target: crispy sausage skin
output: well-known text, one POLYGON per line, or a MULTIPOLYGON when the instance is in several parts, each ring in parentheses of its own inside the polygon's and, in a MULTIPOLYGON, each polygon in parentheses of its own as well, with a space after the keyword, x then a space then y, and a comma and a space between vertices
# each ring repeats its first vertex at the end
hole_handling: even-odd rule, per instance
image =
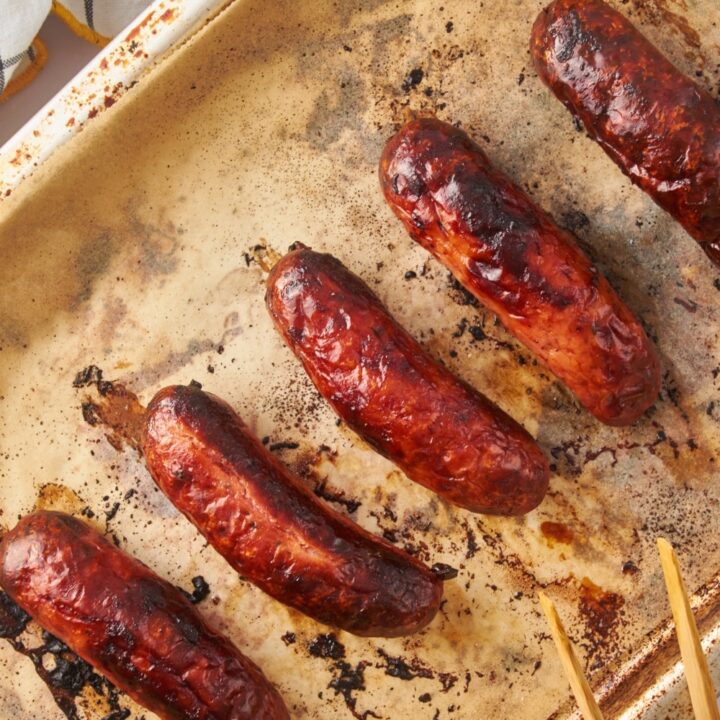
POLYGON ((531 53, 539 76, 570 111, 582 121, 587 131, 632 181, 644 190, 697 240, 714 263, 720 267, 720 108, 709 93, 674 67, 625 17, 601 0, 556 0, 540 13, 532 30, 531 53))
POLYGON ((473 511, 516 516, 530 511, 540 503, 547 489, 549 472, 545 458, 529 434, 496 406, 433 359, 392 317, 366 284, 332 256, 301 247, 290 252, 274 266, 268 278, 266 302, 276 328, 302 363, 317 388, 347 424, 378 451, 398 465, 408 477, 440 494, 446 500, 473 511))
POLYGON ((415 633, 430 622, 437 612, 442 595, 442 581, 423 564, 324 505, 268 451, 233 410, 222 400, 193 386, 171 386, 160 391, 149 404, 142 445, 147 464, 158 486, 238 572, 276 599, 324 623, 364 636, 397 636, 415 633))
POLYGON ((280 697, 258 668, 224 637, 211 630, 180 591, 112 544, 88 525, 64 513, 42 511, 24 517, 0 542, 0 584, 18 605, 135 700, 165 720, 286 720, 290 717, 280 697))
POLYGON ((660 369, 657 355, 640 324, 581 250, 570 233, 562 229, 505 175, 492 167, 485 153, 461 130, 431 117, 408 122, 386 145, 380 161, 380 181, 386 200, 414 239, 442 262, 469 291, 498 316, 505 326, 571 389, 581 403, 601 421, 614 425, 632 424, 656 400, 660 384, 660 369))

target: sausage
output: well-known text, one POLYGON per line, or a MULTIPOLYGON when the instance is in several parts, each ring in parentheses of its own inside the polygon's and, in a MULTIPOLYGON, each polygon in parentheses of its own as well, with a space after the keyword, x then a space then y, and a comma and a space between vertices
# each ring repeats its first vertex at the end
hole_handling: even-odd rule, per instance
POLYGON ((476 512, 509 515, 526 514, 540 503, 547 491, 549 472, 546 458, 528 433, 495 405, 440 364, 397 323, 368 286, 333 257, 301 247, 288 253, 271 270, 267 283, 266 302, 274 324, 290 348, 302 362, 313 383, 347 425, 413 479, 450 502, 476 512))
POLYGON ((660 367, 656 353, 642 327, 602 275, 580 249, 572 235, 561 228, 505 175, 493 167, 485 154, 462 130, 433 118, 421 118, 407 124, 385 145, 380 164, 380 182, 387 202, 414 239, 445 265, 466 289, 498 316, 506 328, 530 349, 572 391, 580 402, 600 420, 613 426, 633 423, 656 400, 660 385, 660 367))
POLYGON ((226 638, 210 629, 179 589, 160 578, 148 568, 113 545, 90 526, 64 513, 44 511, 25 516, 0 542, 0 584, 12 599, 48 630, 140 704, 166 720, 289 720, 289 715, 279 695, 256 666, 226 638))
POLYGON ((159 391, 150 403, 142 439, 142 447, 149 470, 160 488, 236 571, 278 600, 324 623, 359 635, 393 637, 416 632, 433 620, 442 598, 442 580, 423 564, 387 542, 368 533, 347 518, 325 506, 266 449, 234 411, 222 400, 193 386, 172 386, 159 391))
POLYGON ((621 14, 600 0, 556 0, 540 13, 534 25, 531 38, 531 55, 540 77, 559 99, 584 125, 588 133, 632 181, 650 195, 657 204, 672 215, 699 244, 714 263, 720 267, 720 107, 709 93, 677 69, 621 14))

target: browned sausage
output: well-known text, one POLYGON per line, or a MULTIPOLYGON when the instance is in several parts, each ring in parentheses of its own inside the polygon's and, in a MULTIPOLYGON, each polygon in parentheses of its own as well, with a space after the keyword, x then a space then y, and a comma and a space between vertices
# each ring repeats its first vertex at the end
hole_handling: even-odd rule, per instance
POLYGON ((229 640, 210 629, 180 591, 108 541, 88 525, 66 514, 43 511, 26 516, 0 542, 0 584, 12 599, 48 630, 135 700, 165 720, 286 720, 290 717, 280 697, 255 664, 242 655, 229 640))
POLYGON ((505 175, 493 167, 485 154, 463 131, 432 117, 408 122, 386 145, 380 163, 380 181, 387 201, 413 238, 444 264, 469 291, 498 316, 508 330, 517 337, 570 388, 581 403, 601 421, 615 425, 629 424, 645 412, 658 396, 661 371, 656 353, 639 322, 577 245, 570 233, 562 229, 505 175))
POLYGON ((632 181, 644 190, 697 240, 713 262, 720 267, 720 107, 709 93, 679 71, 621 14, 600 0, 556 0, 540 13, 533 28, 531 46, 533 60, 540 77, 571 112, 582 121, 587 131, 632 181))
POLYGON ((268 451, 233 410, 220 399, 193 386, 175 386, 162 389, 149 404, 142 446, 149 469, 160 488, 238 572, 275 598, 320 621, 363 636, 396 636, 414 633, 426 625, 436 615, 442 595, 442 581, 423 564, 324 505, 268 451))
POLYGON ((496 406, 437 362, 396 322, 366 284, 331 256, 302 248, 290 252, 275 265, 268 279, 266 302, 276 327, 301 362, 315 385, 344 421, 382 454, 397 464, 408 477, 430 488, 446 500, 477 512, 511 515, 527 513, 540 503, 547 489, 549 471, 545 458, 529 434, 496 406))

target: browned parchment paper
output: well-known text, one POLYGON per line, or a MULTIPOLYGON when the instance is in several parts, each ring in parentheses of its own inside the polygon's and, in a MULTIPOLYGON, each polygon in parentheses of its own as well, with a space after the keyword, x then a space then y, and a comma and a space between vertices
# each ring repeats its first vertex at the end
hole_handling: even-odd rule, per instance
MULTIPOLYGON (((266 671, 297 718, 546 718, 567 701, 568 689, 535 599, 539 585, 557 602, 596 686, 611 677, 669 615, 653 541, 662 534, 678 547, 691 589, 713 582, 718 566, 719 280, 699 248, 622 175, 535 78, 526 48, 530 27, 542 4, 536 0, 267 2, 237 0, 56 155, 2 205, 0 225, 0 410, 0 520, 7 526, 38 504, 84 514, 158 572, 189 590, 192 576, 203 574, 211 593, 198 607, 266 671), (404 640, 365 640, 338 632, 334 657, 315 657, 309 647, 326 629, 290 611, 237 577, 156 489, 133 451, 116 452, 98 428, 84 424, 72 377, 91 362, 147 399, 164 384, 194 380, 233 403, 259 435, 293 446, 275 450, 312 485, 323 484, 335 507, 430 562, 446 562, 460 571, 448 585, 442 613, 424 633, 404 640), (628 430, 598 424, 484 311, 451 286, 446 272, 409 239, 383 203, 375 173, 379 152, 407 108, 432 110, 469 130, 497 163, 578 237, 657 340, 666 373, 661 397, 646 418, 628 430), (523 519, 485 518, 451 508, 408 480, 341 426, 274 333, 263 303, 262 246, 280 253, 296 240, 333 253, 371 284, 396 315, 432 352, 524 424, 552 458, 554 472, 548 497, 539 509, 523 519)), ((717 93, 720 82, 720 12, 715 0, 634 0, 618 3, 681 68, 717 93)), ((22 720, 63 717, 29 662, 4 642, 0 644, 0 717, 22 720)), ((78 704, 81 717, 101 718, 106 712, 86 688, 78 704)), ((151 717, 120 697, 134 718, 151 717)), ((711 617, 715 593, 700 598, 711 617)))

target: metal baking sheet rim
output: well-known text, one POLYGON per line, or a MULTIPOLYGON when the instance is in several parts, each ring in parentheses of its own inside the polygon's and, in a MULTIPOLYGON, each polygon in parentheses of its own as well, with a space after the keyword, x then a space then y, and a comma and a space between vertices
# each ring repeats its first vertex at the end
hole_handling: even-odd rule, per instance
MULTIPOLYGON (((0 150, 0 203, 8 196, 61 146, 74 137, 100 113, 110 111, 116 101, 169 56, 173 48, 186 41, 203 25, 221 20, 222 11, 244 0, 157 0, 123 31, 12 137, 0 150)), ((685 679, 675 640, 673 623, 670 619, 657 627, 642 648, 596 691, 604 712, 620 720, 636 720, 645 716, 660 698, 668 699, 685 689, 685 679)), ((720 580, 716 579, 691 598, 692 606, 699 609, 699 624, 703 648, 713 659, 720 650, 720 604, 712 602, 712 595, 720 602, 720 580)), ((568 701, 552 716, 580 720, 582 716, 573 702, 568 701)))
MULTIPOLYGON (((686 681, 677 643, 673 620, 669 619, 662 623, 652 632, 645 645, 623 664, 621 668, 600 687, 595 689, 596 695, 605 714, 618 720, 639 720, 654 709, 654 705, 661 699, 670 700, 679 693, 686 691, 686 681)), ((720 597, 720 581, 716 578, 690 597, 701 637, 701 643, 706 656, 716 660, 720 649, 720 608, 716 605, 720 597)), ((567 704, 560 712, 570 720, 582 720, 583 716, 574 705, 567 704)))
POLYGON ((232 2, 227 0, 156 0, 121 32, 84 68, 0 148, 0 201, 11 195, 12 191, 58 148, 72 138, 97 116, 106 111, 146 73, 158 62, 161 56, 191 36, 193 32, 232 2))

